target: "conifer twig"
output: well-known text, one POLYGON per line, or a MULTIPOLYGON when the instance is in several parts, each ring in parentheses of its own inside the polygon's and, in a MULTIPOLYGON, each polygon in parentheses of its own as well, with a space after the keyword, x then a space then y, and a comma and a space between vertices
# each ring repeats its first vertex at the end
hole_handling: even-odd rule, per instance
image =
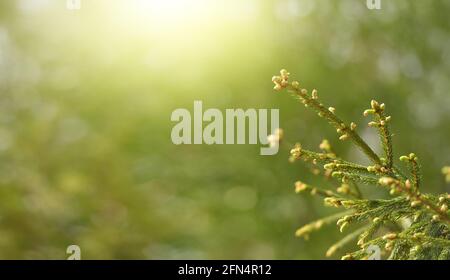
MULTIPOLYGON (((385 157, 380 158, 357 133, 355 123, 345 124, 336 114, 336 109, 332 107, 327 108, 318 101, 317 90, 313 90, 310 96, 296 81, 289 83, 289 73, 283 69, 279 75, 272 78, 276 90, 286 89, 300 99, 305 106, 313 108, 319 115, 336 128, 341 140, 351 139, 366 155, 374 165, 366 166, 343 160, 337 156, 326 139, 320 145, 321 153, 305 150, 298 143, 291 151, 290 161, 304 160, 316 165, 322 163, 326 179, 338 179, 340 185, 337 189, 337 194, 330 190, 326 190, 297 181, 295 185, 296 192, 306 192, 324 197, 325 205, 345 208, 349 210, 308 224, 297 230, 296 235, 306 237, 313 231, 320 229, 323 224, 337 220, 336 224, 342 233, 351 223, 365 223, 364 227, 352 232, 330 247, 326 255, 330 256, 352 240, 359 236, 357 244, 361 249, 343 256, 342 259, 368 258, 366 250, 370 245, 383 247, 389 259, 450 259, 450 212, 448 208, 450 201, 450 194, 444 194, 437 196, 420 192, 422 182, 420 168, 417 156, 412 153, 399 159, 408 163, 410 176, 405 176, 393 162, 392 136, 388 124, 392 118, 385 115, 385 106, 372 99, 371 108, 364 112, 365 116, 374 114, 374 120, 368 124, 372 127, 377 127, 385 157), (363 199, 356 181, 369 185, 389 186, 389 193, 395 197, 388 199, 363 199), (381 229, 391 232, 380 237, 381 229)), ((446 177, 446 181, 450 183, 450 166, 442 168, 442 172, 446 177)), ((315 174, 321 173, 315 167, 315 174)))

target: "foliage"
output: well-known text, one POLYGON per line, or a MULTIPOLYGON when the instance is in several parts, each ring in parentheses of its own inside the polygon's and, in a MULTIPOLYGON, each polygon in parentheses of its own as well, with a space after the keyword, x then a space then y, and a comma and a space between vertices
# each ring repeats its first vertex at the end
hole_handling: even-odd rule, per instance
MULTIPOLYGON (((450 213, 448 206, 450 194, 435 195, 423 193, 419 159, 414 153, 399 158, 409 170, 408 175, 404 175, 400 168, 395 165, 390 128, 391 116, 386 116, 386 104, 371 100, 371 108, 364 111, 364 117, 372 116, 373 120, 368 123, 369 127, 377 128, 384 153, 383 157, 378 156, 357 132, 357 126, 353 121, 349 124, 339 118, 334 107, 327 108, 320 102, 317 90, 313 90, 310 95, 297 81, 289 82, 289 73, 284 68, 279 75, 272 78, 275 85, 274 89, 278 91, 286 89, 302 102, 305 107, 311 108, 322 118, 328 121, 337 131, 341 141, 351 140, 362 151, 373 164, 366 166, 341 159, 332 149, 328 141, 324 140, 320 145, 321 152, 315 152, 304 149, 297 143, 291 151, 290 162, 303 160, 314 165, 323 165, 325 178, 334 179, 339 183, 336 192, 320 188, 299 181, 294 184, 296 192, 307 192, 324 197, 325 205, 347 210, 313 222, 297 230, 296 235, 307 238, 311 232, 321 229, 323 225, 336 222, 340 232, 344 232, 351 224, 359 224, 359 228, 352 231, 330 248, 325 255, 331 256, 348 243, 356 239, 360 250, 345 254, 341 259, 366 259, 370 257, 369 246, 375 245, 383 249, 383 255, 388 259, 450 259, 450 213), (358 184, 378 186, 386 188, 393 197, 389 199, 375 199, 362 197, 358 184)), ((441 170, 448 178, 449 168, 445 167, 441 170)))

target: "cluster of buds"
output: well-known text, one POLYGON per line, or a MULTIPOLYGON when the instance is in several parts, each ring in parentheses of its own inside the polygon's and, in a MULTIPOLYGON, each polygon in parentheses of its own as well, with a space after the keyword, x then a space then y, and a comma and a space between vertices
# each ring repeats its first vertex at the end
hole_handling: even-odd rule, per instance
POLYGON ((352 216, 347 215, 337 221, 337 226, 339 226, 340 233, 341 232, 343 232, 345 228, 349 225, 351 217, 352 216))
POLYGON ((290 153, 293 159, 295 160, 300 159, 300 158, 302 154, 302 149, 301 144, 297 143, 297 145, 296 143, 293 149, 291 149, 290 153))
POLYGON ((371 172, 379 174, 383 173, 387 173, 388 171, 389 170, 385 167, 380 165, 375 165, 371 166, 368 166, 367 169, 368 172, 371 172))
POLYGON ((385 245, 385 249, 388 251, 390 251, 394 248, 395 242, 395 241, 398 237, 399 236, 395 233, 390 233, 383 236, 382 239, 387 241, 385 245))
MULTIPOLYGON (((378 181, 379 184, 383 186, 387 186, 390 187, 390 193, 391 195, 395 195, 403 191, 403 187, 407 189, 411 188, 410 187, 410 185, 409 180, 406 181, 404 185, 403 184, 402 182, 398 180, 391 177, 381 177, 378 181)), ((411 205, 412 206, 414 207, 415 206, 411 205)))
POLYGON ((373 100, 371 102, 371 109, 368 109, 364 111, 363 115, 367 117, 370 114, 376 114, 380 116, 379 121, 372 121, 367 124, 371 127, 378 127, 385 126, 387 122, 391 121, 391 116, 383 117, 381 117, 381 116, 385 109, 385 103, 379 104, 377 101, 373 100))
MULTIPOLYGON (((338 138, 343 141, 349 139, 350 135, 346 132, 347 128, 347 126, 343 123, 341 123, 339 128, 336 129, 336 132, 339 134, 343 134, 338 138)), ((331 106, 330 108, 332 108, 331 106)))
POLYGON ((395 233, 390 233, 385 235, 381 238, 384 240, 395 240, 397 238, 397 234, 395 233))
POLYGON ((443 211, 441 212, 446 213, 448 211, 448 207, 447 200, 448 200, 450 195, 447 195, 447 199, 443 196, 439 197, 438 208, 439 206, 440 211, 443 211))
MULTIPOLYGON (((288 80, 289 78, 290 73, 285 69, 281 69, 283 70, 280 70, 280 76, 273 76, 272 78, 272 82, 275 84, 274 89, 274 90, 279 91, 284 88, 286 88, 289 84, 288 80)), ((294 82, 292 85, 294 88, 299 86, 297 81, 295 85, 294 86, 294 82)))
POLYGON ((333 191, 320 189, 319 188, 306 184, 300 181, 297 181, 295 184, 295 192, 297 193, 309 191, 311 195, 319 195, 327 197, 332 197, 336 195, 332 192, 333 191))
POLYGON ((324 199, 324 201, 325 205, 329 206, 338 207, 342 206, 342 202, 341 199, 340 199, 333 197, 328 197, 324 199))
POLYGON ((407 156, 401 156, 399 159, 404 162, 413 162, 418 160, 417 156, 413 153, 411 153, 407 156))
POLYGON ((368 109, 364 111, 364 116, 366 116, 366 117, 370 114, 380 113, 384 111, 385 109, 385 105, 384 103, 380 104, 377 101, 373 100, 371 102, 371 109, 368 109))
POLYGON ((274 132, 274 133, 269 135, 267 138, 269 145, 271 148, 276 147, 278 147, 280 142, 282 141, 284 135, 284 131, 280 128, 277 128, 274 132))

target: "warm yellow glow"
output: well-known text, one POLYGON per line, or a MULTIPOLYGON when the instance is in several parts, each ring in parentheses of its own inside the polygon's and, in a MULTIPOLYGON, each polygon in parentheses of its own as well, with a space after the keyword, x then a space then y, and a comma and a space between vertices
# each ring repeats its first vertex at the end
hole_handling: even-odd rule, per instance
POLYGON ((174 23, 180 23, 186 21, 195 21, 204 19, 214 12, 214 1, 202 0, 137 0, 137 7, 139 15, 146 17, 150 22, 171 24, 174 23))

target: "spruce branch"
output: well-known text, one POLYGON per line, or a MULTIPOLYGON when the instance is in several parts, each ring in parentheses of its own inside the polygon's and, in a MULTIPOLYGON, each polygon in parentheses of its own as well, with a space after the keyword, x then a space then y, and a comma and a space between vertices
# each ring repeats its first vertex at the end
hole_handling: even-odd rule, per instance
POLYGON ((421 181, 421 177, 420 166, 418 161, 418 157, 413 153, 412 153, 408 155, 410 156, 402 156, 401 155, 400 160, 407 163, 412 177, 411 178, 412 184, 415 190, 419 190, 420 185, 421 181))
MULTIPOLYGON (((364 110, 364 116, 373 115, 374 119, 368 125, 377 129, 384 152, 384 157, 379 157, 359 135, 356 131, 357 125, 352 122, 346 125, 336 114, 336 107, 326 107, 319 102, 317 90, 313 90, 310 96, 306 89, 301 88, 297 81, 289 83, 289 73, 285 70, 280 70, 280 76, 275 76, 271 79, 275 84, 274 90, 287 89, 307 107, 311 108, 335 128, 341 141, 349 139, 371 160, 373 165, 366 166, 341 159, 332 149, 330 144, 326 139, 318 146, 322 152, 315 152, 304 149, 297 143, 291 151, 290 161, 294 162, 301 159, 314 165, 322 165, 326 179, 336 179, 339 185, 337 193, 297 181, 295 185, 296 192, 307 192, 324 197, 324 205, 348 210, 310 223, 297 230, 296 235, 306 237, 311 233, 334 221, 342 232, 352 224, 363 224, 360 228, 350 232, 342 239, 330 247, 326 255, 330 256, 353 240, 358 239, 357 244, 362 249, 345 254, 341 259, 368 259, 368 246, 378 246, 383 249, 383 255, 388 259, 450 259, 450 212, 448 208, 450 201, 450 194, 437 195, 421 193, 422 182, 419 162, 417 156, 412 153, 407 156, 403 156, 399 159, 407 163, 410 175, 406 176, 394 165, 393 158, 392 136, 388 124, 392 118, 385 115, 385 105, 372 100, 370 109, 364 110), (366 185, 387 187, 393 197, 389 199, 376 199, 364 198, 357 185, 358 181, 366 185)), ((450 167, 446 166, 442 170, 447 182, 450 182, 450 167)), ((316 173, 321 173, 315 166, 316 173)))
POLYGON ((393 165, 393 152, 391 134, 389 128, 389 123, 391 119, 391 116, 385 116, 385 103, 379 104, 377 101, 373 100, 371 102, 371 109, 364 110, 364 116, 368 116, 370 114, 374 114, 374 121, 368 123, 369 127, 377 127, 379 131, 380 138, 385 155, 384 162, 385 166, 390 169, 393 165))
POLYGON ((310 107, 321 117, 327 120, 337 131, 340 135, 339 139, 344 140, 351 139, 375 164, 381 164, 381 160, 376 154, 359 135, 356 131, 356 124, 352 123, 350 125, 346 124, 336 115, 336 111, 334 107, 330 107, 326 108, 323 104, 318 101, 318 93, 316 89, 313 90, 310 97, 307 90, 303 88, 300 88, 299 82, 295 81, 291 83, 288 81, 290 73, 283 68, 280 72, 280 76, 275 76, 271 79, 275 83, 274 89, 278 91, 282 89, 286 89, 298 97, 305 107, 310 107))

